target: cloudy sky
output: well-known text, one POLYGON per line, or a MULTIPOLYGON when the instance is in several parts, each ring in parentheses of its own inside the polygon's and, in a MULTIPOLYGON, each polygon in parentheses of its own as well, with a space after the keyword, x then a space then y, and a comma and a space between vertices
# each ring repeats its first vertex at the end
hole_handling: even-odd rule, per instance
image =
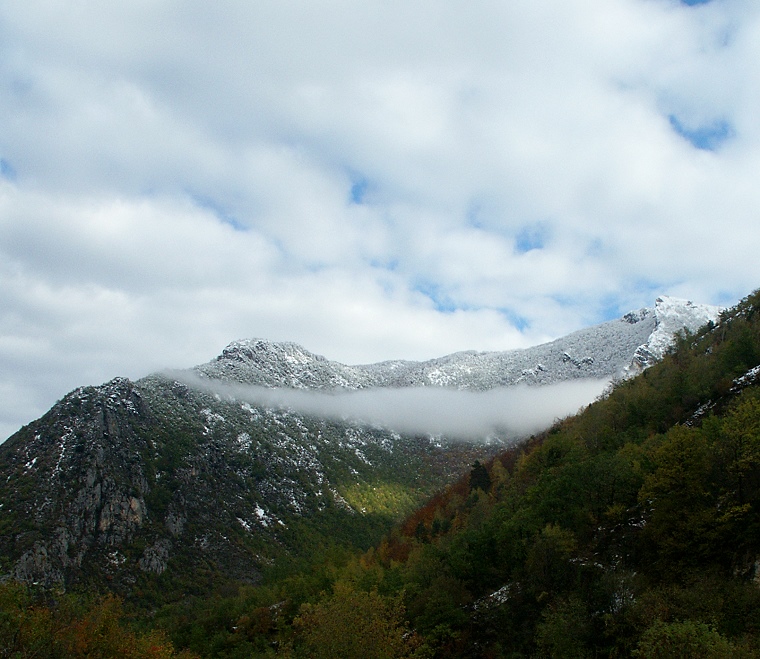
POLYGON ((464 349, 507 349, 532 345, 651 304, 663 293, 714 304, 730 304, 760 286, 760 120, 760 4, 755 0, 474 0, 309 0, 183 0, 6 0, 0 3, 0 437, 8 436, 76 386, 206 362, 234 339, 252 337, 297 341, 314 352, 348 363, 429 358, 464 349))

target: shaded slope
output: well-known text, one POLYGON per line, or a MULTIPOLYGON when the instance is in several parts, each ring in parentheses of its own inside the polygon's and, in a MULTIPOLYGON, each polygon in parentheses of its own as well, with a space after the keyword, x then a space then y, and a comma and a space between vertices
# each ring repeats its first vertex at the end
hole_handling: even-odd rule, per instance
POLYGON ((46 584, 83 582, 127 592, 140 582, 145 587, 202 592, 226 580, 257 582, 262 569, 283 554, 308 552, 321 544, 336 542, 366 547, 400 514, 411 508, 440 483, 455 477, 474 455, 482 455, 485 449, 466 445, 446 451, 422 437, 403 437, 393 432, 299 416, 286 410, 259 409, 231 400, 222 400, 157 376, 134 383, 124 379, 72 392, 45 415, 0 446, 0 552, 3 570, 24 581, 46 584))

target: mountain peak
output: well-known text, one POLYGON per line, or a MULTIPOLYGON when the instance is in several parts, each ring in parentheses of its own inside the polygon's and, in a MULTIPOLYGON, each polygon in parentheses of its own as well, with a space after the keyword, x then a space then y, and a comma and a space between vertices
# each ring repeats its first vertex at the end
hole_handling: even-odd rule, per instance
POLYGON ((250 360, 283 359, 293 362, 302 363, 307 363, 314 360, 324 360, 324 357, 312 354, 300 345, 292 342, 277 342, 261 338, 253 338, 251 339, 240 339, 232 342, 226 346, 217 360, 229 359, 250 360))
POLYGON ((649 339, 634 358, 634 362, 640 366, 648 366, 661 359, 672 345, 677 334, 685 330, 692 332, 709 322, 716 322, 723 308, 717 306, 697 304, 689 300, 666 296, 661 296, 656 299, 654 312, 656 321, 656 327, 649 339), (646 350, 649 354, 644 364, 637 357, 644 356, 646 350))
POLYGON ((356 380, 355 369, 312 353, 298 344, 291 342, 277 342, 259 338, 236 340, 229 344, 216 359, 195 369, 201 376, 269 387, 284 387, 301 389, 348 388, 353 389, 362 387, 365 383, 356 380))

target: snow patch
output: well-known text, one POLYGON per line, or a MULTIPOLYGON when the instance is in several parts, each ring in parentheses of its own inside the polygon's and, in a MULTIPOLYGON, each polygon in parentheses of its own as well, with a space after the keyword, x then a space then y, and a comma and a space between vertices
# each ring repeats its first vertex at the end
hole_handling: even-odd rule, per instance
POLYGON ((270 523, 270 518, 266 511, 258 503, 254 511, 254 512, 258 518, 261 525, 265 527, 268 527, 270 523))
POLYGON ((201 410, 201 414, 205 416, 206 422, 204 429, 203 434, 207 436, 211 433, 216 425, 225 423, 225 419, 222 415, 214 412, 209 408, 205 408, 201 410))
POLYGON ((239 452, 247 452, 251 448, 252 442, 250 434, 246 432, 242 432, 236 437, 237 448, 239 452))

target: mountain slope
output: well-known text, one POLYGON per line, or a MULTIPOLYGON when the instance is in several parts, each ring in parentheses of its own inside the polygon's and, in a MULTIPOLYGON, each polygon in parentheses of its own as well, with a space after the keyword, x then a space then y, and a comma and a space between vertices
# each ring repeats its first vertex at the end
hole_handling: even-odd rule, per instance
MULTIPOLYGON (((82 388, 70 394, 41 419, 22 430, 2 446, 2 507, 0 513, 2 569, 27 582, 53 583, 86 581, 127 591, 144 575, 203 573, 210 579, 256 582, 263 568, 283 553, 309 550, 308 543, 325 541, 328 534, 348 544, 366 545, 399 511, 408 510, 437 483, 452 479, 478 452, 468 445, 448 452, 424 439, 354 425, 300 417, 285 410, 260 409, 191 390, 178 383, 154 376, 135 383, 120 378, 97 388, 82 388)), ((206 587, 179 579, 173 588, 206 587)))
MULTIPOLYGON (((83 584, 125 592, 144 592, 147 598, 177 598, 188 592, 207 592, 223 581, 256 583, 266 568, 289 554, 309 554, 330 543, 367 547, 396 519, 462 472, 475 459, 492 455, 497 447, 474 443, 442 442, 357 423, 306 416, 289 409, 261 406, 187 386, 169 375, 152 375, 136 382, 118 378, 101 386, 77 389, 0 447, 0 571, 25 582, 83 584)), ((413 386, 451 386, 480 390, 519 382, 550 383, 569 378, 618 375, 630 367, 637 351, 650 344, 667 319, 674 326, 687 317, 689 329, 716 310, 659 299, 657 306, 530 350, 501 353, 462 353, 427 362, 389 362, 366 366, 347 366, 318 357, 293 344, 246 341, 232 343, 219 358, 192 371, 209 381, 238 382, 275 387, 326 390, 413 386)))
MULTIPOLYGON (((618 383, 609 395, 578 415, 480 465, 412 515, 369 554, 341 573, 328 597, 315 597, 303 611, 338 609, 338 600, 363 589, 403 598, 410 626, 431 657, 537 656, 760 657, 760 305, 760 291, 723 314, 719 323, 679 342, 676 351, 637 378, 618 383)), ((296 628, 295 650, 311 647, 320 630, 296 628)))

